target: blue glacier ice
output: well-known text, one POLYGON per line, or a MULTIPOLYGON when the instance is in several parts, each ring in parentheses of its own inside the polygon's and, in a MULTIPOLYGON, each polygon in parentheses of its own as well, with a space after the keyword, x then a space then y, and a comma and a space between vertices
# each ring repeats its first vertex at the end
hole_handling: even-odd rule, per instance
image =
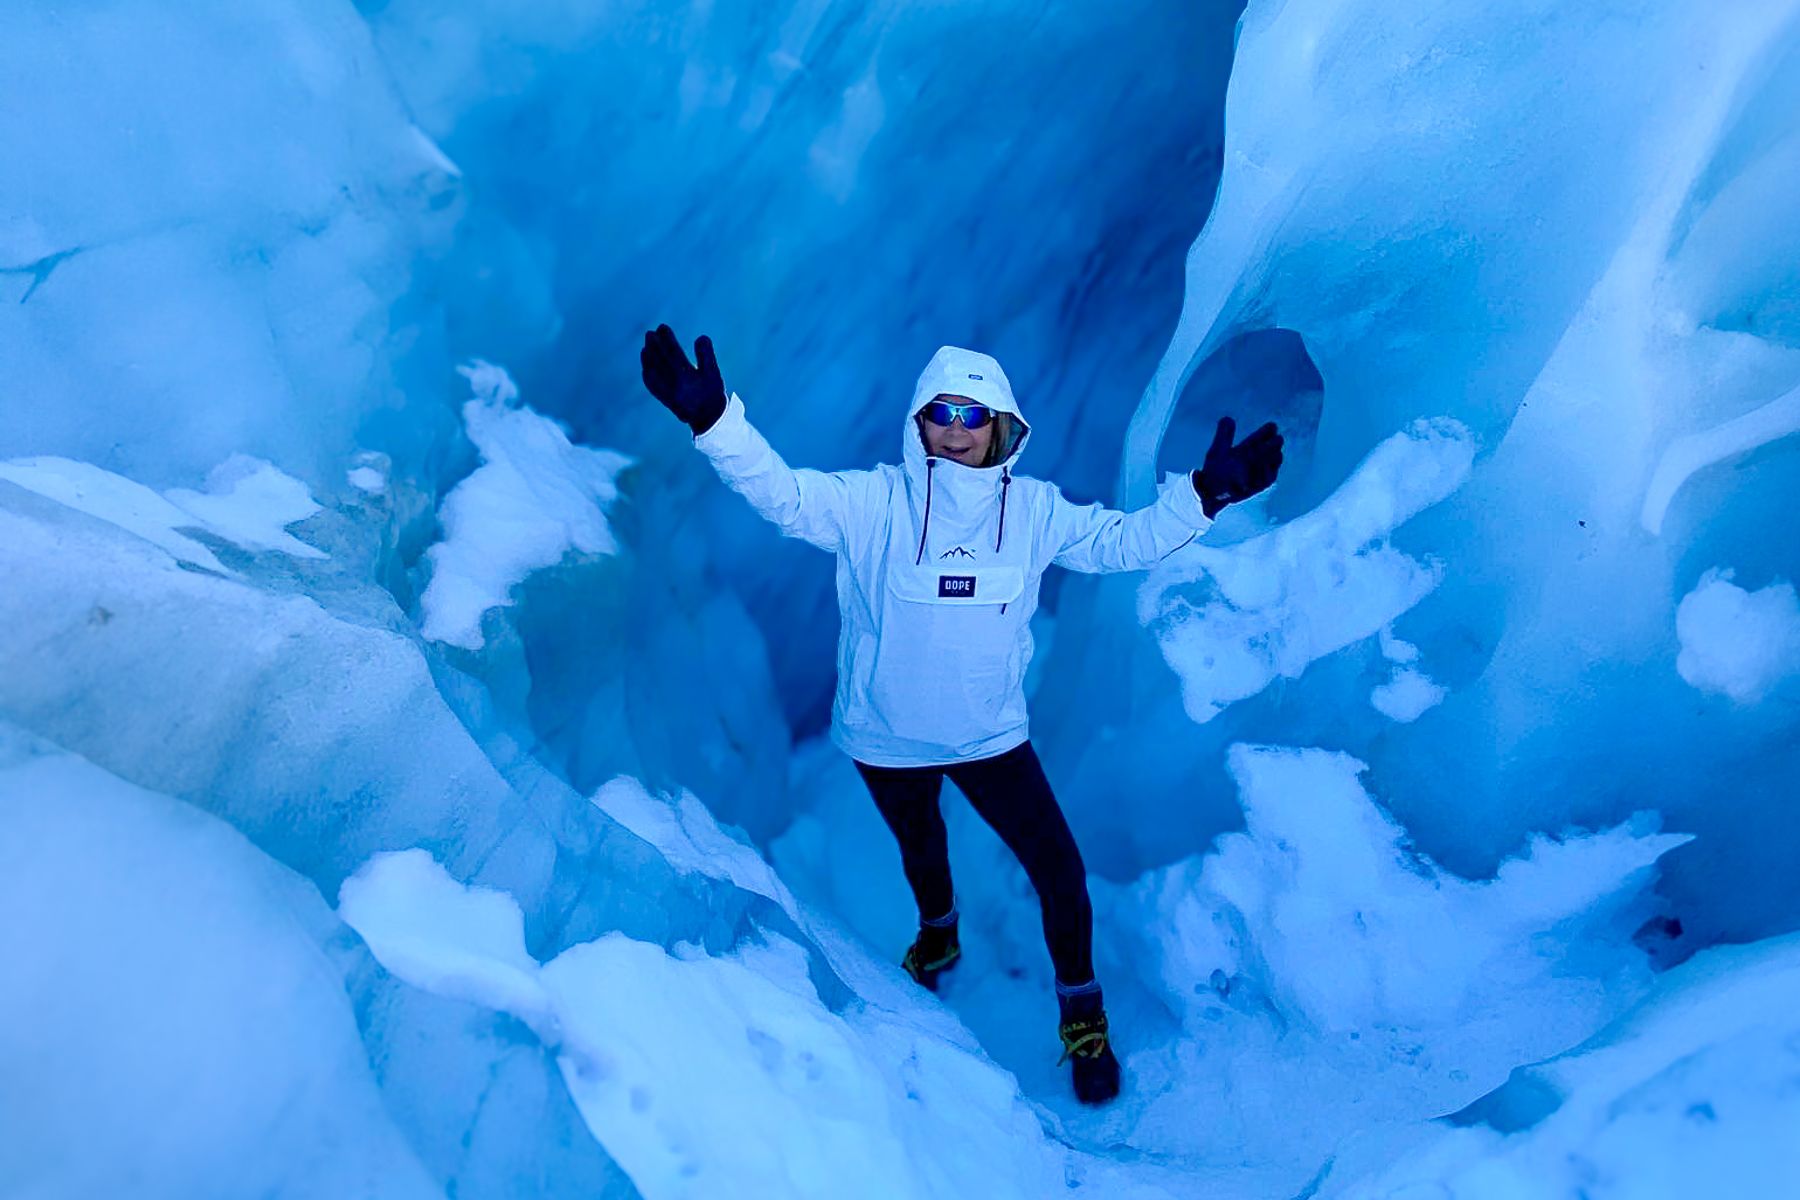
POLYGON ((1134 1, 1076 9, 805 0, 769 5, 270 0, 256 5, 14 2, 0 17, 0 982, 0 1196, 756 1196, 1434 1197, 1778 1195, 1800 1168, 1799 918, 1800 542, 1787 533, 1800 460, 1800 0, 1600 6, 1370 0, 1134 1), (1028 688, 1036 743, 1084 851, 1125 1094, 1099 1111, 1077 1105, 1057 1064, 1051 970, 1025 874, 959 795, 946 795, 966 959, 934 999, 894 965, 916 920, 893 841, 826 729, 836 631, 830 559, 758 522, 639 384, 635 346, 658 320, 711 337, 753 420, 795 465, 863 468, 893 455, 891 413, 941 343, 995 353, 1033 412, 1033 469, 1077 498, 1140 506, 1164 471, 1197 466, 1218 415, 1281 422, 1289 451, 1279 485, 1146 574, 1046 579, 1028 688))

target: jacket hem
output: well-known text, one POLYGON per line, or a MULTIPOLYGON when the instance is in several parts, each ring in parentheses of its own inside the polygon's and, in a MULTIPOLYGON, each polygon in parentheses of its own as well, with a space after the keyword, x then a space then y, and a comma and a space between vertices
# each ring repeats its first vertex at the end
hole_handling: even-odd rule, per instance
POLYGON ((894 768, 955 765, 992 757, 1009 751, 1029 740, 1028 721, 983 739, 961 754, 946 747, 904 742, 900 739, 860 737, 833 722, 829 740, 854 760, 872 766, 894 768))

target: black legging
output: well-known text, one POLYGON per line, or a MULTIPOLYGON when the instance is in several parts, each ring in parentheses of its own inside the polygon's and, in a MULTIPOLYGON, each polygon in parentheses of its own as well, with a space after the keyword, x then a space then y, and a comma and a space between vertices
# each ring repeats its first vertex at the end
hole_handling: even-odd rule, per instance
POLYGON ((938 803, 943 775, 948 774, 976 810, 1020 861, 1039 897, 1047 943, 1059 983, 1072 986, 1092 980, 1092 913, 1081 856, 1033 748, 1029 742, 987 759, 944 766, 893 768, 856 763, 881 813, 899 842, 905 874, 912 888, 922 920, 944 916, 955 904, 948 857, 946 829, 938 803))

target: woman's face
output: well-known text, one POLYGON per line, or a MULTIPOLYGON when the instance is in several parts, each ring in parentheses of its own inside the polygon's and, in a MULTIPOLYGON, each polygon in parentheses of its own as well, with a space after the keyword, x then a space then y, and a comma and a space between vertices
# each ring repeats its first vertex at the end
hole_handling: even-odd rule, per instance
MULTIPOLYGON (((920 415, 916 418, 928 454, 953 460, 972 467, 979 467, 985 462, 993 439, 996 423, 991 419, 977 430, 967 430, 960 416, 948 427, 940 426, 920 415)), ((974 403, 968 397, 940 393, 935 399, 955 404, 974 403)))

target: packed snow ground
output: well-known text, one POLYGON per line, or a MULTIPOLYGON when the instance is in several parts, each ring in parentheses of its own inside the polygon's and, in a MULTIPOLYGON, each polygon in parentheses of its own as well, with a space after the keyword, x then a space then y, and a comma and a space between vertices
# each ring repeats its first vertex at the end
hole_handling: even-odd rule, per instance
MULTIPOLYGON (((1249 826, 1206 853, 1148 873, 1128 886, 1095 883, 1097 964, 1129 1082, 1121 1101, 1098 1112, 1077 1105, 1056 1062, 1056 1011, 1035 901, 1020 868, 952 790, 947 802, 966 957, 946 978, 942 999, 1015 1076, 1051 1128, 1076 1147, 1134 1162, 1172 1196, 1294 1196, 1329 1175, 1338 1183, 1421 1136, 1424 1121, 1453 1112, 1502 1083, 1513 1068, 1578 1044, 1649 987, 1650 957, 1631 940, 1646 920, 1653 861, 1686 838, 1623 828, 1563 841, 1538 840, 1486 882, 1465 881, 1420 858, 1358 781, 1361 763, 1322 751, 1237 746, 1231 755, 1249 826)), ((890 839, 852 770, 823 745, 810 750, 809 814, 775 845, 775 862, 804 895, 845 918, 872 946, 905 947, 914 916, 890 839)))

